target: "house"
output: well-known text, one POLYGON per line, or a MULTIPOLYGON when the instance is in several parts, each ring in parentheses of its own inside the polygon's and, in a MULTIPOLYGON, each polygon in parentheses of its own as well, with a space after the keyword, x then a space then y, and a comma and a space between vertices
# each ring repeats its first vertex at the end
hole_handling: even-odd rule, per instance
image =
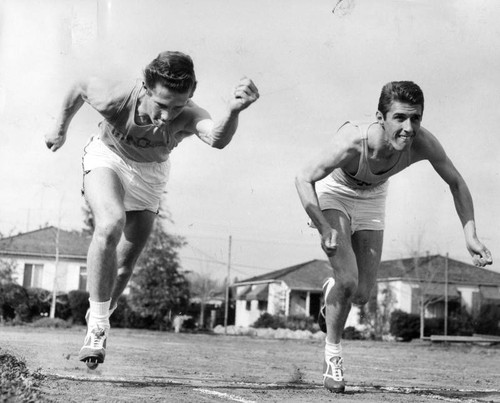
MULTIPOLYGON (((445 285, 447 284, 447 301, 449 311, 456 309, 465 309, 474 316, 478 314, 481 304, 500 304, 500 273, 481 268, 439 255, 433 255, 417 258, 412 258, 383 261, 380 266, 377 279, 377 298, 379 305, 390 295, 390 311, 398 309, 410 313, 419 313, 420 301, 424 302, 426 317, 440 317, 444 316, 445 300, 445 285)), ((332 276, 332 270, 328 261, 314 260, 248 279, 234 284, 236 299, 236 326, 250 326, 265 312, 272 314, 312 316, 316 317, 323 299, 322 286, 326 278, 332 276)), ((359 309, 353 305, 346 326, 359 326, 359 309)))
POLYGON ((420 301, 424 302, 426 317, 444 317, 445 298, 447 294, 448 307, 449 311, 464 309, 474 317, 478 314, 482 305, 489 304, 500 305, 500 273, 490 270, 481 268, 439 255, 432 255, 423 257, 392 260, 382 262, 378 274, 378 282, 379 298, 381 291, 390 289, 393 296, 393 309, 398 309, 410 313, 418 313, 420 309, 420 301))
POLYGON ((49 225, 48 227, 0 239, 0 259, 12 262, 15 266, 14 277, 16 282, 26 288, 31 287, 42 288, 51 291, 65 292, 73 290, 87 290, 87 278, 86 257, 91 238, 79 232, 61 230, 49 225))
POLYGON ((265 312, 275 315, 280 314, 287 316, 295 315, 306 316, 316 316, 319 311, 322 298, 322 286, 326 278, 332 276, 332 270, 328 261, 315 260, 248 279, 234 284, 236 303, 235 326, 250 326, 265 312))

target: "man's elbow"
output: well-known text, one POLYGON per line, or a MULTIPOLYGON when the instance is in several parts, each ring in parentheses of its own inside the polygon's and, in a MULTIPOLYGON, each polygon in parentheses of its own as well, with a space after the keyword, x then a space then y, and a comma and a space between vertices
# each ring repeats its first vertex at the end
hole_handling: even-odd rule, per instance
POLYGON ((310 183, 310 182, 306 176, 303 171, 299 171, 295 176, 295 185, 297 189, 303 188, 304 184, 310 183))

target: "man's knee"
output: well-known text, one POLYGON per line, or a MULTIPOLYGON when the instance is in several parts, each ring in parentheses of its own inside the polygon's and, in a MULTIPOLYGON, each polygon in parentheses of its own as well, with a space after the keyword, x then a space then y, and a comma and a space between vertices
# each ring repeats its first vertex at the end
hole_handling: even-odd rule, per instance
POLYGON ((125 214, 121 215, 110 216, 95 223, 94 238, 102 244, 107 245, 111 245, 116 246, 120 240, 125 224, 125 214))
MULTIPOLYGON (((338 276, 335 280, 335 292, 331 292, 329 295, 333 299, 339 299, 343 301, 351 300, 356 293, 358 285, 358 280, 356 276, 344 276, 342 277, 338 276)), ((334 301, 327 301, 327 303, 331 303, 334 301)))

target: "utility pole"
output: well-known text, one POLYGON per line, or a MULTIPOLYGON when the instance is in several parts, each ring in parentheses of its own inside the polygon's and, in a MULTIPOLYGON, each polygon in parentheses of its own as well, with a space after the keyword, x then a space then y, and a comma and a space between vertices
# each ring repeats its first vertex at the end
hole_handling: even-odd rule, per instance
POLYGON ((233 236, 229 235, 228 256, 227 272, 226 285, 225 301, 225 305, 224 324, 225 334, 227 334, 228 311, 229 303, 229 289, 230 279, 231 259, 232 237, 233 236))
POLYGON ((50 313, 50 318, 54 319, 55 317, 56 304, 57 290, 56 291, 57 285, 57 275, 59 259, 59 239, 60 229, 58 225, 56 233, 55 248, 55 258, 54 277, 53 286, 52 299, 50 313))
POLYGON ((445 291, 444 312, 444 335, 447 336, 448 334, 448 267, 449 255, 447 252, 445 260, 445 291))

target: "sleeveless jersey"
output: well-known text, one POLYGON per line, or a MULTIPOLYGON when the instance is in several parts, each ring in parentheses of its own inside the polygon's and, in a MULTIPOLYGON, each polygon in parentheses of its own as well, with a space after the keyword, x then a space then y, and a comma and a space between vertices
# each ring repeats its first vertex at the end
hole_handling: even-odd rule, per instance
MULTIPOLYGON (((117 111, 111 116, 99 123, 100 133, 100 137, 104 144, 117 154, 122 157, 138 162, 163 162, 167 160, 170 153, 178 144, 183 138, 192 133, 188 133, 173 122, 158 128, 152 124, 146 125, 138 125, 135 121, 135 114, 137 106, 137 101, 143 89, 142 83, 138 80, 132 90, 123 94, 123 100, 117 111)), ((113 105, 113 101, 108 104, 113 105)), ((114 103, 116 106, 116 98, 114 103)))
POLYGON ((362 142, 361 151, 358 168, 356 174, 352 175, 342 168, 337 168, 329 175, 325 178, 326 182, 331 180, 342 184, 354 189, 366 189, 373 188, 384 183, 392 176, 409 166, 411 162, 410 148, 401 153, 395 164, 388 171, 378 174, 372 173, 369 166, 368 157, 368 129, 375 123, 365 124, 360 124, 349 121, 342 125, 350 124, 358 128, 360 132, 362 142))

